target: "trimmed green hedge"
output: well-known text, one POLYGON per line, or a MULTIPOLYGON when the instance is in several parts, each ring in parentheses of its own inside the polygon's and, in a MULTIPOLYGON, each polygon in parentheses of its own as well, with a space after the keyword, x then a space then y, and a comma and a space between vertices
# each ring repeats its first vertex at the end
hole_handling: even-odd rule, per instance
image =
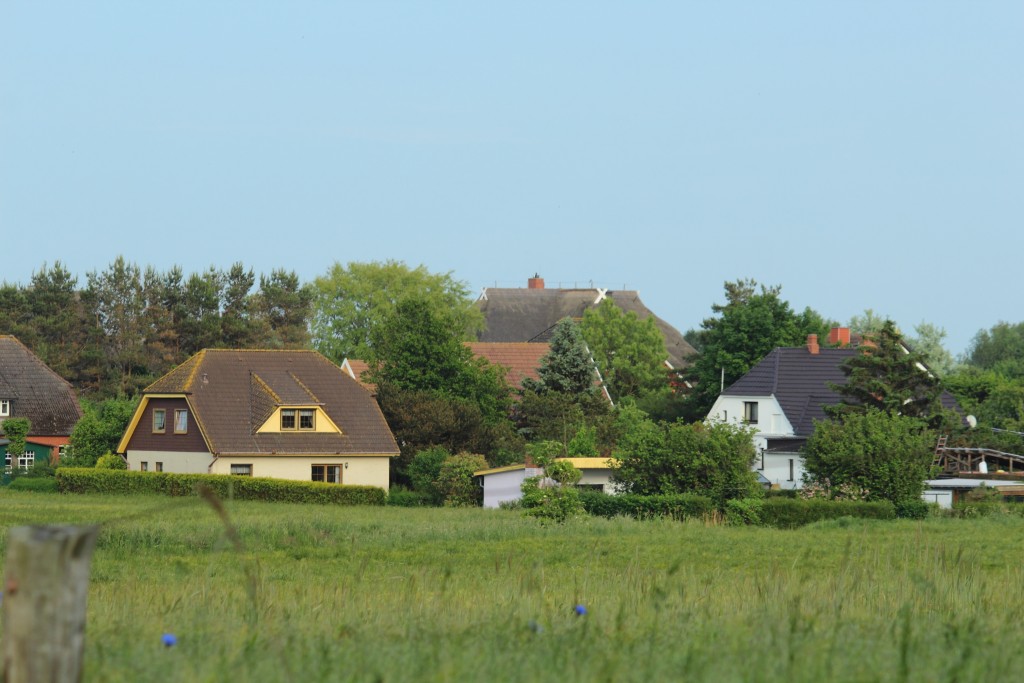
POLYGON ((31 477, 21 476, 10 481, 9 488, 13 490, 45 492, 52 493, 58 490, 55 480, 51 477, 31 477))
POLYGON ((57 489, 62 493, 134 494, 139 493, 160 494, 172 496, 193 496, 200 484, 207 486, 221 498, 228 499, 347 505, 385 505, 387 495, 383 489, 367 486, 357 486, 228 475, 164 473, 84 468, 58 468, 56 472, 57 489))
POLYGON ((645 519, 657 517, 669 517, 675 519, 698 518, 713 512, 715 508, 709 497, 693 494, 681 494, 644 496, 631 494, 611 495, 595 491, 580 491, 580 498, 587 513, 596 516, 609 517, 624 516, 645 519))
POLYGON ((845 517, 876 519, 893 519, 897 516, 893 504, 887 501, 874 502, 813 499, 806 500, 776 497, 765 499, 760 508, 761 522, 767 526, 782 528, 795 528, 815 521, 845 517))

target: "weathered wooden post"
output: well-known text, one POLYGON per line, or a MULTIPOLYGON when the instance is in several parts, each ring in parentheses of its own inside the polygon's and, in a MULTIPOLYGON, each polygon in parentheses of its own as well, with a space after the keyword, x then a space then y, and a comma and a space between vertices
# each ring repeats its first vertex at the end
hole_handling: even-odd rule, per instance
POLYGON ((3 683, 29 683, 38 681, 73 683, 81 682, 90 564, 99 526, 31 526, 11 528, 8 534, 2 604, 3 636, 3 683))

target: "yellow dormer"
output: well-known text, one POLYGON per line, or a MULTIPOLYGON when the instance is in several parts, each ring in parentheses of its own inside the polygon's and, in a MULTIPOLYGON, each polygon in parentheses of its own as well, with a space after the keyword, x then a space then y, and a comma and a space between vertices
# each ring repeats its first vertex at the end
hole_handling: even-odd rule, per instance
POLYGON ((307 406, 279 406, 259 428, 256 433, 279 433, 283 434, 296 433, 342 433, 337 426, 319 406, 307 406))

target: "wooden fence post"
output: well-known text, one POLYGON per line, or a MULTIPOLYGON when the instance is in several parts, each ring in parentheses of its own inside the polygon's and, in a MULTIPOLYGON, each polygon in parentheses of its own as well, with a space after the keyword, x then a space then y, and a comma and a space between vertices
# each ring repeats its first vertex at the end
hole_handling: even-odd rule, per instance
POLYGON ((9 529, 2 603, 3 635, 3 683, 27 683, 37 681, 51 681, 55 683, 77 683, 81 680, 91 557, 99 530, 99 526, 23 526, 9 529))

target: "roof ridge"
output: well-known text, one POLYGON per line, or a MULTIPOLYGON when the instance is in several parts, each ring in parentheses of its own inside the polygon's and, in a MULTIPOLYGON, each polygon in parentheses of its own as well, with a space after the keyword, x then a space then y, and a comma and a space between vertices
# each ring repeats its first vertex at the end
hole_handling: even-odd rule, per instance
POLYGON ((206 349, 201 349, 195 356, 196 360, 191 369, 183 384, 183 389, 187 392, 191 391, 192 386, 199 368, 202 364, 203 360, 205 359, 206 349))

